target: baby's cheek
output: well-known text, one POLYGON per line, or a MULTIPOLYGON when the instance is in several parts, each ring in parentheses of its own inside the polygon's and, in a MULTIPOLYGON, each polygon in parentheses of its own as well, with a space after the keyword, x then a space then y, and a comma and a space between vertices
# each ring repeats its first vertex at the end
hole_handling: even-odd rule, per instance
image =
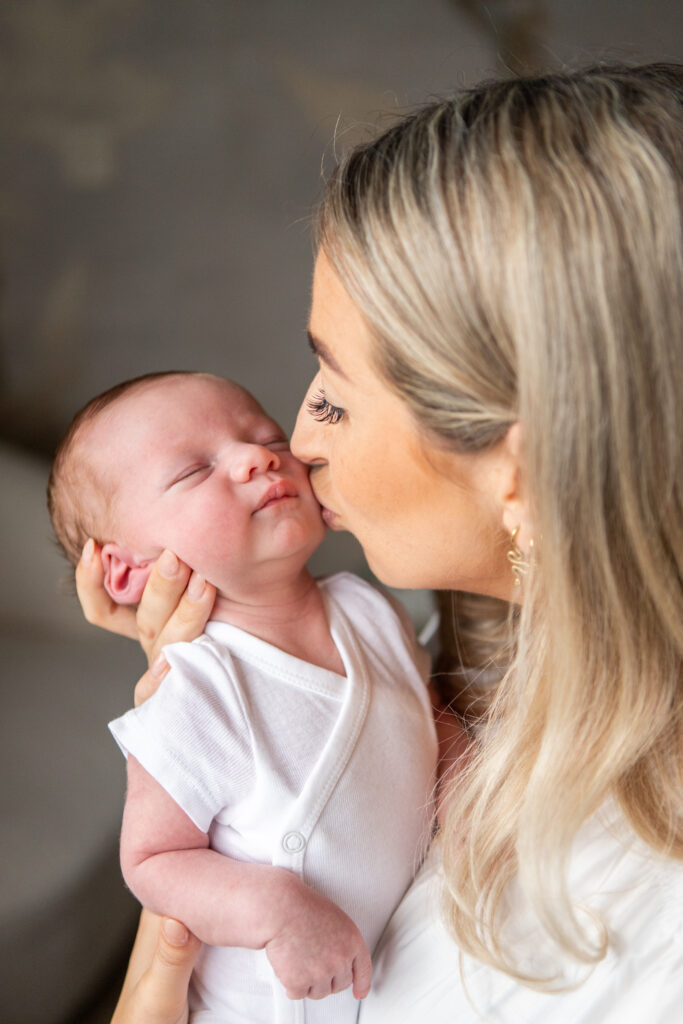
POLYGON ((197 524, 192 537, 187 540, 196 553, 198 559, 221 561, 238 549, 243 542, 244 529, 234 516, 227 515, 223 512, 207 512, 205 520, 197 524))
POLYGON ((224 560, 226 551, 232 543, 233 525, 217 510, 203 508, 200 513, 180 523, 171 524, 167 532, 168 546, 172 548, 180 559, 193 569, 205 576, 210 577, 216 564, 224 560))

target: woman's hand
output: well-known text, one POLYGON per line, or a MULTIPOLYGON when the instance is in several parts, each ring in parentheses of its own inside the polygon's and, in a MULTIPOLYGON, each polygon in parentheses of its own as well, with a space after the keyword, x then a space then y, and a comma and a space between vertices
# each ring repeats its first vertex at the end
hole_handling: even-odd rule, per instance
POLYGON ((86 544, 76 571, 76 581, 78 596, 87 621, 110 631, 138 640, 143 648, 151 665, 165 643, 192 640, 201 634, 208 619, 215 599, 215 588, 178 559, 171 551, 164 551, 153 566, 140 602, 137 609, 115 603, 104 589, 104 574, 100 549, 91 539, 86 544))
POLYGON ((161 919, 144 910, 121 994, 111 1024, 186 1024, 188 1017, 187 994, 190 976, 201 944, 180 922, 169 919, 161 919))
MULTIPOLYGON (((154 565, 137 609, 117 604, 109 596, 104 587, 104 574, 100 548, 90 539, 86 544, 76 571, 77 592, 86 620, 95 625, 139 641, 151 666, 138 682, 135 689, 135 702, 138 706, 154 693, 168 670, 168 664, 159 652, 165 643, 193 639, 202 633, 214 603, 215 589, 187 567, 171 551, 164 551, 154 565)), ((111 1024, 185 1024, 188 1018, 187 994, 190 977, 201 943, 180 922, 159 918, 144 909, 120 998, 111 1024)))

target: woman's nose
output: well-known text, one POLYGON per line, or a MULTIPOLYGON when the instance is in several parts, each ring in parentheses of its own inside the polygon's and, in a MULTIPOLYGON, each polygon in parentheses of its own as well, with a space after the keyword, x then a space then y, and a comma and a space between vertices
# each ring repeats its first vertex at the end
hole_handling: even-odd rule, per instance
POLYGON ((317 387, 317 376, 312 382, 299 409, 293 434, 291 435, 290 447, 292 454, 301 461, 308 464, 324 462, 325 460, 322 450, 320 431, 321 424, 313 418, 308 408, 308 404, 317 387))
POLYGON ((229 465, 231 478, 236 482, 240 483, 247 482, 256 474, 277 470, 280 466, 280 460, 278 454, 265 446, 254 444, 241 444, 233 451, 229 465))

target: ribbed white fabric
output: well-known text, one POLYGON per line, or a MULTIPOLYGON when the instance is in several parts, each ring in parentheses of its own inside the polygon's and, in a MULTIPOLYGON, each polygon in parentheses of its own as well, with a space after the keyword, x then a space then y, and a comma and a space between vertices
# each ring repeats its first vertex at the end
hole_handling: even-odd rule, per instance
MULTIPOLYGON (((570 865, 571 893, 585 906, 598 913, 609 929, 611 947, 605 959, 591 972, 577 965, 562 964, 565 980, 584 983, 566 993, 542 994, 516 982, 509 977, 464 956, 461 976, 457 949, 439 919, 440 867, 438 847, 433 849, 390 923, 377 950, 372 990, 361 1011, 360 1024, 522 1024, 677 1024, 683 1021, 683 865, 655 858, 629 830, 611 803, 587 823, 577 838, 570 865)), ((513 887, 508 900, 508 934, 525 968, 548 970, 553 963, 544 951, 548 946, 521 908, 521 902, 513 887)))
MULTIPOLYGON (((346 573, 320 582, 333 637, 345 666, 346 678, 305 663, 232 626, 210 622, 205 635, 191 644, 173 644, 164 651, 172 668, 156 696, 109 725, 124 753, 130 752, 168 792, 201 830, 209 832, 213 849, 242 860, 277 864, 293 871, 338 904, 355 921, 371 951, 419 865, 428 839, 437 746, 426 685, 428 658, 416 643, 410 619, 369 585, 346 573)), ((205 947, 194 975, 191 998, 194 1024, 219 1021, 259 1024, 349 1024, 357 1019, 357 1005, 349 990, 321 1001, 287 1001, 262 951, 205 947)))

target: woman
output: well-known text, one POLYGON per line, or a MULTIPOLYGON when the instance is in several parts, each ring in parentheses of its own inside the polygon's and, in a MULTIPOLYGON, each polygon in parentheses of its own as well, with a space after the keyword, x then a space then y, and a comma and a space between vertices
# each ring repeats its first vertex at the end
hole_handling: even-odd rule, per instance
MULTIPOLYGON (((683 999, 683 782, 681 407, 683 364, 680 341, 683 253, 680 216, 683 74, 679 67, 612 68, 490 84, 428 107, 349 155, 330 180, 320 213, 310 336, 320 367, 300 414, 291 447, 312 467, 312 482, 329 525, 356 534, 376 575, 389 585, 466 591, 502 600, 518 610, 496 625, 485 667, 499 674, 467 719, 473 738, 467 757, 454 762, 444 797, 439 842, 386 932, 362 1021, 604 1021, 674 1020, 683 999)), ((183 990, 195 946, 189 938, 165 982, 160 959, 171 954, 145 917, 116 1020, 174 1022, 183 1011, 183 990), (171 1006, 147 1012, 143 986, 171 1006)), ((137 620, 147 648, 198 633, 211 603, 210 587, 180 598, 189 571, 176 563, 174 580, 155 574, 137 620)), ((90 620, 107 624, 96 559, 79 570, 80 594, 90 620)), ((108 624, 132 633, 135 624, 115 618, 108 624)), ((142 692, 158 684, 147 675, 142 692)), ((455 675, 472 682, 466 666, 455 675)))

